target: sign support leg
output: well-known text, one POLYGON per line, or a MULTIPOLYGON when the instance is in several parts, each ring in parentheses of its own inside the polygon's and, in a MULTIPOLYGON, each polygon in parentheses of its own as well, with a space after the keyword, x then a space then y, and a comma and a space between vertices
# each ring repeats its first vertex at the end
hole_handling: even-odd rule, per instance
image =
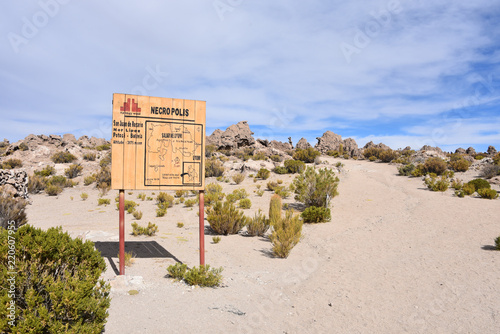
POLYGON ((119 192, 119 269, 120 275, 125 275, 125 225, 125 213, 124 211, 125 193, 124 189, 120 189, 119 192))
POLYGON ((205 265, 205 256, 204 235, 204 191, 200 189, 199 194, 199 237, 200 249, 199 247, 200 255, 200 265, 205 265))

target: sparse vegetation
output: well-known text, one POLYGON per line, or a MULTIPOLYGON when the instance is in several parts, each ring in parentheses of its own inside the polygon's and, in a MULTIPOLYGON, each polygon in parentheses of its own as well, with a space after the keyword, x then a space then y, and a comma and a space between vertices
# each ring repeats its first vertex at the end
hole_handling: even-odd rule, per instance
POLYGON ((270 172, 269 170, 265 168, 261 168, 258 172, 256 176, 257 178, 261 178, 261 179, 265 180, 270 177, 270 172))
POLYGON ((160 192, 157 196, 157 198, 156 199, 158 204, 162 204, 168 208, 168 207, 172 207, 174 202, 174 197, 165 192, 160 192))
POLYGON ((239 200, 239 202, 238 207, 242 209, 250 209, 252 204, 250 199, 246 198, 239 200))
POLYGON ((487 181, 483 179, 475 179, 470 181, 466 184, 473 186, 474 187, 474 191, 477 191, 481 189, 490 189, 491 187, 491 186, 488 181, 487 181))
POLYGON ((285 217, 280 219, 272 224, 273 230, 270 239, 273 245, 272 252, 278 257, 283 258, 287 258, 289 254, 293 248, 300 240, 302 228, 302 221, 300 220, 298 214, 294 216, 292 211, 290 210, 286 212, 285 217))
POLYGON ((221 241, 221 237, 219 236, 215 236, 211 238, 213 239, 212 240, 214 244, 216 244, 220 242, 221 241))
POLYGON ((60 151, 51 156, 51 160, 55 163, 70 163, 78 159, 75 156, 69 152, 60 151))
POLYGON ((45 192, 50 196, 56 196, 62 192, 62 188, 60 186, 56 185, 48 184, 45 188, 45 192))
POLYGON ((413 171, 415 170, 415 165, 413 164, 406 164, 408 165, 404 165, 398 168, 399 175, 406 176, 411 176, 413 171))
POLYGON ((486 179, 490 179, 498 175, 500 175, 500 167, 499 165, 495 165, 489 164, 490 165, 485 165, 481 171, 481 173, 480 175, 486 179))
POLYGON ((96 150, 99 151, 106 151, 111 149, 111 144, 107 143, 102 145, 96 146, 96 150))
POLYGON ((434 173, 437 175, 441 175, 447 169, 447 165, 445 161, 443 159, 436 157, 432 157, 430 158, 429 158, 425 161, 423 166, 426 173, 434 173))
MULTIPOLYGON (((11 193, 7 191, 2 187, 0 187, 0 226, 5 229, 8 225, 9 222, 13 221, 16 223, 16 227, 19 227, 27 223, 27 216, 25 211, 27 203, 24 199, 20 198, 15 198, 11 193)), ((6 252, 2 254, 7 254, 6 252)))
POLYGON ((433 175, 425 179, 425 183, 430 190, 443 192, 447 190, 449 186, 449 182, 446 176, 444 176, 444 175, 439 178, 436 177, 438 176, 433 175))
POLYGON ((84 185, 87 186, 91 185, 92 183, 96 182, 96 178, 95 175, 89 175, 84 178, 84 185))
POLYGON ((189 199, 185 201, 184 204, 187 207, 193 207, 197 202, 197 200, 193 199, 189 199))
POLYGON ((88 194, 84 192, 85 193, 81 193, 80 196, 83 201, 87 200, 88 198, 88 194))
POLYGON ((19 168, 23 166, 22 161, 19 159, 12 159, 12 158, 7 160, 2 163, 0 163, 0 169, 12 169, 19 168))
POLYGON ((178 263, 174 264, 176 265, 170 265, 167 269, 167 271, 170 277, 175 279, 177 280, 181 280, 185 277, 184 276, 188 269, 186 264, 178 263))
POLYGON ((146 194, 144 193, 140 193, 137 195, 137 199, 140 199, 142 201, 146 200, 146 194))
POLYGON ((304 162, 299 160, 285 160, 284 165, 285 168, 287 169, 288 173, 294 174, 295 173, 301 173, 304 169, 305 171, 306 166, 304 162))
POLYGON ((167 210, 168 204, 166 203, 161 202, 157 203, 158 208, 156 210, 157 217, 163 217, 167 214, 167 210))
POLYGON ((72 179, 80 175, 83 169, 83 168, 81 165, 77 164, 72 164, 66 169, 65 170, 65 175, 70 179, 72 179))
POLYGON ((178 222, 177 225, 178 228, 180 228, 184 227, 184 223, 180 222, 178 222))
POLYGON ((94 153, 88 152, 90 153, 86 153, 83 155, 83 159, 87 161, 95 161, 96 159, 96 154, 94 153))
POLYGON ((98 198, 98 206, 99 206, 106 205, 104 206, 110 205, 110 199, 100 198, 98 198))
POLYGON ((224 168, 222 162, 217 159, 216 157, 213 157, 209 159, 205 159, 205 176, 208 177, 218 177, 223 176, 224 172, 224 168))
MULTIPOLYGON (((135 261, 135 255, 131 252, 125 252, 124 255, 124 263, 126 267, 130 267, 135 261)), ((117 258, 119 258, 119 254, 117 254, 117 258)))
POLYGON ((200 265, 199 267, 195 267, 187 271, 184 275, 184 279, 187 284, 192 285, 197 285, 201 287, 215 287, 220 285, 222 281, 222 277, 221 273, 223 270, 223 268, 212 268, 208 265, 200 265))
POLYGON ((150 236, 154 236, 158 230, 158 226, 149 222, 147 227, 143 227, 134 222, 131 225, 133 229, 132 233, 134 236, 145 235, 150 236))
POLYGON ((264 236, 266 232, 267 232, 270 226, 269 221, 260 209, 259 209, 252 219, 250 219, 247 225, 247 231, 248 235, 253 236, 264 236))
POLYGON ((476 191, 481 198, 488 199, 495 199, 499 196, 496 190, 492 189, 482 188, 476 191))
POLYGON ((55 175, 55 168, 49 165, 48 164, 45 168, 40 171, 35 170, 34 172, 34 176, 35 175, 46 177, 53 175, 55 175))
POLYGON ((449 164, 451 168, 452 169, 457 172, 466 172, 469 168, 471 164, 470 162, 465 159, 462 155, 457 154, 453 154, 450 158, 450 160, 449 164))
POLYGON ((31 194, 36 194, 44 190, 46 186, 46 180, 44 177, 37 175, 33 175, 29 177, 28 184, 28 192, 31 194))
POLYGON ((133 215, 134 219, 138 220, 142 219, 143 214, 142 211, 135 210, 133 213, 133 215))
POLYGON ((237 183, 237 185, 241 183, 245 178, 246 177, 244 173, 239 173, 234 175, 233 174, 232 178, 235 183, 236 185, 237 183))
POLYGON ((296 149, 294 154, 293 155, 293 159, 302 161, 306 163, 312 163, 314 162, 316 157, 318 157, 321 153, 313 148, 310 147, 306 149, 296 149))

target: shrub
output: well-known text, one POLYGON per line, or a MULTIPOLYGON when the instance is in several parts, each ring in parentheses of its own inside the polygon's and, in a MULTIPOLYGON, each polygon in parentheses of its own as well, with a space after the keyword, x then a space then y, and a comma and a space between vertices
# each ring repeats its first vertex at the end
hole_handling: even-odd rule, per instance
POLYGON ((36 194, 44 190, 46 186, 46 180, 44 177, 37 175, 33 175, 29 177, 28 184, 28 192, 31 194, 36 194))
POLYGON ((286 212, 285 217, 276 222, 272 225, 273 229, 270 239, 273 245, 272 251, 275 255, 281 258, 287 258, 291 250, 300 240, 302 228, 302 221, 300 221, 298 215, 293 216, 293 212, 290 210, 286 212))
POLYGON ((72 153, 60 151, 51 156, 51 160, 55 163, 70 163, 76 160, 77 159, 72 153))
POLYGON ((157 196, 156 201, 157 199, 157 203, 161 203, 165 205, 168 209, 168 207, 172 207, 174 202, 174 198, 173 196, 168 194, 165 192, 160 192, 157 196))
POLYGON ((482 188, 477 191, 479 196, 482 198, 489 199, 495 199, 499 196, 496 190, 492 189, 482 188))
POLYGON ((78 176, 79 176, 83 169, 83 167, 77 164, 72 164, 66 169, 65 170, 65 175, 70 179, 74 178, 78 176))
POLYGON ((260 178, 264 180, 270 177, 270 172, 269 170, 265 168, 261 168, 258 172, 256 176, 258 178, 260 178))
POLYGON ((9 159, 0 164, 0 168, 3 169, 12 169, 16 168, 21 167, 23 166, 22 161, 19 159, 9 159))
POLYGON ((7 191, 5 191, 3 187, 0 187, 0 225, 3 229, 7 228, 9 222, 14 221, 17 228, 27 223, 27 216, 25 211, 27 203, 24 199, 20 198, 15 198, 14 195, 7 191))
POLYGON ((103 168, 108 167, 111 163, 111 152, 108 152, 105 157, 102 158, 99 163, 100 167, 103 168))
POLYGON ((500 165, 500 152, 498 152, 493 158, 494 164, 499 165, 500 165))
POLYGON ((233 203, 217 201, 213 206, 207 209, 207 219, 209 223, 211 228, 215 233, 225 235, 232 234, 236 234, 247 224, 248 218, 244 215, 242 211, 238 210, 233 203))
POLYGON ((305 223, 319 223, 326 222, 331 220, 331 213, 329 208, 321 207, 310 206, 304 210, 301 215, 305 223))
POLYGON ((45 192, 50 196, 56 196, 62 192, 62 188, 60 186, 56 185, 55 185, 50 184, 45 187, 45 192))
POLYGON ((278 183, 274 181, 269 181, 267 184, 267 189, 274 192, 277 187, 279 187, 278 183))
POLYGON ((105 205, 110 205, 110 199, 99 198, 98 201, 98 206, 105 205))
POLYGON ((158 203, 158 208, 156 209, 156 213, 157 217, 164 217, 167 213, 167 209, 166 205, 162 203, 158 203))
POLYGON ((288 172, 293 174, 296 173, 301 173, 304 169, 305 171, 306 166, 304 162, 299 160, 285 160, 284 165, 285 168, 287 168, 288 172))
POLYGON ((455 178, 452 182, 451 187, 456 190, 461 190, 463 186, 462 182, 459 180, 455 180, 455 178))
POLYGON ((197 202, 197 200, 193 199, 189 199, 185 201, 184 204, 187 207, 193 207, 197 202))
POLYGON ((325 153, 329 156, 336 157, 340 156, 339 155, 339 152, 336 150, 330 150, 325 153))
POLYGON ((260 209, 259 209, 252 219, 250 219, 247 225, 247 231, 248 235, 253 236, 264 236, 270 226, 269 221, 265 216, 260 209))
POLYGON ((425 173, 424 169, 424 165, 422 164, 418 164, 415 168, 411 173, 411 176, 416 177, 420 177, 424 175, 425 173))
POLYGON ((410 176, 411 174, 415 169, 415 165, 411 164, 407 164, 407 165, 402 166, 398 168, 399 175, 406 176, 410 176))
POLYGON ((95 161, 96 159, 96 154, 94 153, 86 153, 83 155, 83 159, 87 161, 95 161))
POLYGON ((472 184, 467 183, 462 186, 462 190, 463 194, 469 196, 473 194, 476 191, 474 185, 472 184))
POLYGON ((167 269, 167 271, 170 277, 175 279, 178 280, 182 280, 187 270, 187 264, 177 263, 174 265, 170 265, 167 269))
POLYGON ((211 183, 206 186, 205 194, 204 199, 204 204, 208 206, 209 206, 213 204, 218 201, 222 201, 225 196, 225 195, 222 191, 222 186, 218 184, 214 183, 211 183))
POLYGON ((449 186, 449 184, 448 179, 444 176, 443 176, 439 179, 438 179, 434 176, 430 177, 425 180, 425 183, 430 190, 435 191, 439 191, 443 192, 447 190, 449 186))
POLYGON ((371 156, 368 158, 370 159, 368 160, 373 162, 377 160, 376 156, 371 156))
POLYGON ((500 166, 498 165, 485 165, 481 171, 480 175, 485 178, 488 179, 489 179, 496 176, 500 174, 500 166))
POLYGON ((67 179, 63 176, 52 176, 46 180, 46 184, 49 185, 53 185, 58 186, 62 188, 67 186, 68 184, 67 179))
POLYGON ((137 199, 141 199, 142 201, 146 200, 146 194, 144 193, 140 193, 137 195, 137 199))
POLYGON ((232 178, 235 183, 236 184, 240 184, 245 178, 245 174, 241 173, 235 175, 234 174, 232 178))
POLYGON ((442 159, 438 157, 432 157, 427 159, 424 163, 424 171, 427 173, 434 173, 438 175, 440 175, 445 171, 447 167, 446 162, 442 159))
POLYGON ((84 178, 84 185, 87 186, 95 182, 96 182, 96 177, 93 175, 89 175, 84 178))
POLYGON ((324 207, 327 205, 327 201, 338 195, 337 189, 339 180, 335 175, 335 173, 331 170, 326 168, 316 171, 313 167, 309 167, 294 179, 293 184, 296 194, 295 199, 300 202, 304 203, 307 207, 311 206, 324 207))
POLYGON ((239 202, 238 207, 242 209, 250 209, 252 204, 250 199, 246 198, 239 200, 239 202))
POLYGON ((273 171, 274 173, 279 174, 287 174, 289 172, 287 168, 283 166, 278 166, 273 169, 273 171))
POLYGON ((176 190, 175 193, 174 197, 178 198, 185 197, 183 196, 187 195, 188 192, 184 190, 176 190))
POLYGON ((158 230, 158 226, 149 222, 147 227, 143 227, 134 222, 131 225, 133 229, 132 234, 135 236, 141 235, 154 236, 158 230))
POLYGON ((276 162, 280 162, 284 159, 279 155, 271 155, 270 158, 272 161, 276 162))
MULTIPOLYGON (((133 253, 131 252, 125 252, 124 255, 124 263, 126 267, 130 267, 135 261, 135 257, 133 253)), ((118 259, 119 258, 119 254, 117 254, 118 259)))
MULTIPOLYGON (((83 242, 80 238, 72 239, 68 233, 63 233, 61 227, 50 228, 46 231, 25 225, 12 234, 12 230, 0 230, 0 252, 6 255, 10 250, 8 240, 13 237, 16 241, 15 253, 16 263, 15 289, 16 319, 14 327, 7 324, 7 307, 0 308, 0 331, 4 333, 9 332, 20 333, 100 333, 104 331, 110 300, 109 294, 110 288, 100 277, 106 269, 106 265, 99 251, 94 249, 94 244, 89 241, 83 242)), ((2 270, 0 276, 1 282, 7 282, 9 263, 7 256, 1 256, 2 270)), ((0 296, 3 306, 9 299, 7 289, 2 289, 0 296)))
POLYGON ((282 201, 281 197, 275 194, 271 198, 270 202, 269 215, 269 224, 273 226, 279 222, 281 218, 281 213, 282 201))
POLYGON ((248 197, 248 194, 244 188, 238 188, 240 189, 235 189, 232 194, 235 196, 236 200, 239 200, 244 199, 248 197))
POLYGON ((19 150, 21 151, 25 151, 29 150, 29 148, 27 144, 23 142, 19 144, 19 150))
POLYGON ((208 265, 200 265, 199 267, 195 267, 185 273, 184 278, 187 284, 192 285, 197 285, 201 287, 212 287, 219 286, 222 281, 222 277, 221 273, 223 270, 223 268, 217 268, 219 269, 212 268, 208 265))
POLYGON ((256 153, 254 153, 254 154, 251 158, 256 161, 257 160, 266 160, 267 158, 267 157, 264 152, 260 151, 256 153))
POLYGON ((370 147, 363 150, 363 155, 365 159, 369 159, 370 161, 374 161, 378 159, 379 159, 380 154, 383 150, 383 149, 376 147, 370 147))
POLYGON ((100 171, 97 173, 96 178, 96 184, 97 188, 102 189, 109 189, 111 186, 111 172, 109 168, 107 167, 101 167, 100 171))
POLYGON ((495 243, 496 249, 500 251, 500 236, 495 239, 495 243))
POLYGON ((106 144, 100 145, 96 147, 97 152, 98 151, 101 151, 106 150, 106 151, 111 149, 111 144, 107 143, 106 144))
POLYGON ((490 189, 491 187, 491 186, 488 181, 487 181, 483 179, 475 179, 470 181, 469 180, 468 184, 474 186, 474 191, 478 191, 480 189, 490 189))
POLYGON ((289 192, 286 187, 282 186, 279 186, 275 188, 275 194, 279 195, 282 198, 288 198, 290 194, 290 190, 289 192))
POLYGON ((81 195, 80 196, 83 201, 84 201, 88 199, 88 194, 86 193, 81 193, 81 195))
POLYGON ((221 237, 219 236, 213 236, 212 239, 213 243, 216 244, 220 242, 221 241, 221 237))
POLYGON ((180 222, 178 222, 177 225, 178 228, 180 228, 184 227, 184 223, 180 222))
POLYGON ((205 176, 208 177, 218 177, 223 176, 224 172, 224 168, 222 162, 221 162, 214 157, 210 159, 205 159, 205 176))
MULTIPOLYGON (((124 210, 130 213, 134 211, 136 206, 138 205, 137 203, 131 200, 125 200, 124 203, 124 210)), ((119 202, 116 204, 117 208, 118 210, 119 208, 119 202)))
POLYGON ((320 156, 321 153, 313 148, 310 147, 306 149, 296 149, 295 153, 293 155, 293 159, 305 162, 306 163, 313 163, 316 157, 320 156))
POLYGON ((212 157, 212 156, 216 151, 217 149, 215 145, 206 145, 205 148, 205 157, 208 158, 212 157))
POLYGON ((459 159, 450 161, 450 166, 454 171, 459 172, 466 172, 469 168, 471 164, 471 163, 463 158, 461 158, 459 159))
POLYGON ((262 190, 257 190, 256 193, 257 196, 262 197, 264 193, 264 191, 262 190))
POLYGON ((35 170, 34 173, 34 175, 42 176, 47 177, 55 174, 55 168, 49 165, 48 164, 45 168, 40 171, 35 170))
POLYGON ((398 152, 391 149, 387 149, 380 152, 379 157, 379 159, 383 162, 387 163, 392 161, 398 158, 399 156, 398 152))

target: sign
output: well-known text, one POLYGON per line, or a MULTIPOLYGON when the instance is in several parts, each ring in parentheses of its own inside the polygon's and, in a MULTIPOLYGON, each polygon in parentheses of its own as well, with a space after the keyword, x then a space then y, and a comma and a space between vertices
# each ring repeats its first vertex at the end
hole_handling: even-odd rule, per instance
POLYGON ((112 149, 112 189, 145 190, 204 190, 204 172, 206 108, 206 101, 175 99, 122 94, 113 94, 112 149))

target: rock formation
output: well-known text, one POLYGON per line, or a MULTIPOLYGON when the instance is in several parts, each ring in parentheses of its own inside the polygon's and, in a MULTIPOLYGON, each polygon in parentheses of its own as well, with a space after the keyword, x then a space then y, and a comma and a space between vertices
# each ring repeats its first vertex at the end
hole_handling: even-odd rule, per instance
POLYGON ((296 147, 298 149, 305 149, 312 148, 312 145, 309 144, 305 138, 302 138, 297 142, 296 147))
POLYGON ((246 146, 250 146, 254 145, 256 141, 252 136, 254 133, 250 129, 246 120, 241 122, 234 124, 230 126, 223 132, 217 128, 207 139, 207 143, 214 145, 219 149, 232 149, 246 146))

